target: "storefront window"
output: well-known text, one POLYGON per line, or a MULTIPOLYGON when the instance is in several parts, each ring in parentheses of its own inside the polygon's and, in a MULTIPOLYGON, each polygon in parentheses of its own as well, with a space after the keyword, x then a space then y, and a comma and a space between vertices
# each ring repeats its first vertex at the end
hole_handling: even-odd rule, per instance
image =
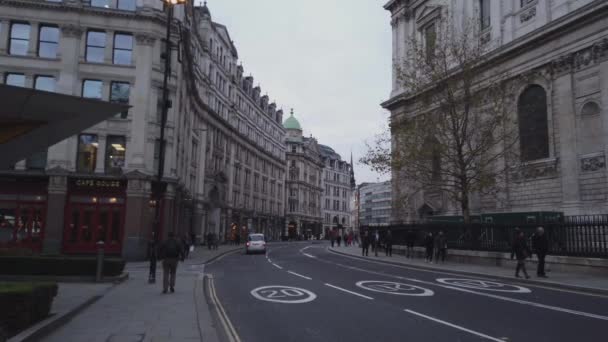
POLYGON ((27 169, 36 170, 43 170, 46 168, 47 158, 47 151, 43 151, 35 153, 26 159, 26 167, 27 169))
POLYGON ((98 143, 98 139, 97 135, 89 134, 80 134, 79 137, 78 144, 77 167, 77 172, 85 172, 90 173, 94 172, 96 164, 97 156, 98 143))
POLYGON ((16 204, 8 202, 0 202, 0 242, 2 244, 11 242, 13 239, 13 235, 15 226, 16 216, 16 204))
POLYGON ((125 163, 126 142, 126 138, 123 136, 108 136, 106 142, 105 165, 105 173, 120 173, 125 163))

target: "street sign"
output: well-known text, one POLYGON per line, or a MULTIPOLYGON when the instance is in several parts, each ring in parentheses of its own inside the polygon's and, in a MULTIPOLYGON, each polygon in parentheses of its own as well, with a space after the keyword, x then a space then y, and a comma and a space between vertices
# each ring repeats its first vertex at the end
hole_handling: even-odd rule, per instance
POLYGON ((394 295, 411 296, 430 296, 435 295, 433 291, 428 289, 417 286, 396 282, 386 281, 360 281, 355 284, 359 287, 371 291, 390 294, 394 295))
POLYGON ((435 281, 444 284, 464 288, 486 291, 502 292, 521 293, 529 293, 532 291, 529 289, 521 286, 509 284, 505 284, 493 281, 476 279, 467 279, 445 278, 440 278, 435 281))
POLYGON ((316 299, 317 296, 312 292, 305 289, 295 287, 276 285, 272 285, 266 286, 259 287, 251 291, 251 295, 255 298, 264 301, 288 304, 298 304, 310 302, 316 299))

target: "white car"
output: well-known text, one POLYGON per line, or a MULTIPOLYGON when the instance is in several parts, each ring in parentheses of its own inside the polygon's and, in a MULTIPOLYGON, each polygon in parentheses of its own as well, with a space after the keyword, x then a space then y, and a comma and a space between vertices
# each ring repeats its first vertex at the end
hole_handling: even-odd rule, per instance
POLYGON ((247 239, 246 246, 246 254, 257 253, 261 253, 265 254, 266 252, 266 243, 265 238, 263 234, 249 234, 247 239))

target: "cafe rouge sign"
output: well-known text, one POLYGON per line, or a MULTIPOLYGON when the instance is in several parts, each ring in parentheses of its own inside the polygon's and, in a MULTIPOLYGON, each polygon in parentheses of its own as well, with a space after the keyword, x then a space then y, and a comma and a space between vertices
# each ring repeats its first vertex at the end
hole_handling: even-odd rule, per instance
POLYGON ((71 180, 72 186, 83 189, 84 188, 93 188, 114 189, 118 190, 125 187, 125 181, 121 180, 99 179, 89 179, 77 178, 71 180))

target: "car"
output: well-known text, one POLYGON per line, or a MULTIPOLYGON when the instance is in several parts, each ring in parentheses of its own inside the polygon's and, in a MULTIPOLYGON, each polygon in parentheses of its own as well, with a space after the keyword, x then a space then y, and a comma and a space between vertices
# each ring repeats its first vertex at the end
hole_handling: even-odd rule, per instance
POLYGON ((246 246, 246 254, 259 253, 265 254, 266 252, 266 242, 264 234, 249 234, 247 239, 246 246))

